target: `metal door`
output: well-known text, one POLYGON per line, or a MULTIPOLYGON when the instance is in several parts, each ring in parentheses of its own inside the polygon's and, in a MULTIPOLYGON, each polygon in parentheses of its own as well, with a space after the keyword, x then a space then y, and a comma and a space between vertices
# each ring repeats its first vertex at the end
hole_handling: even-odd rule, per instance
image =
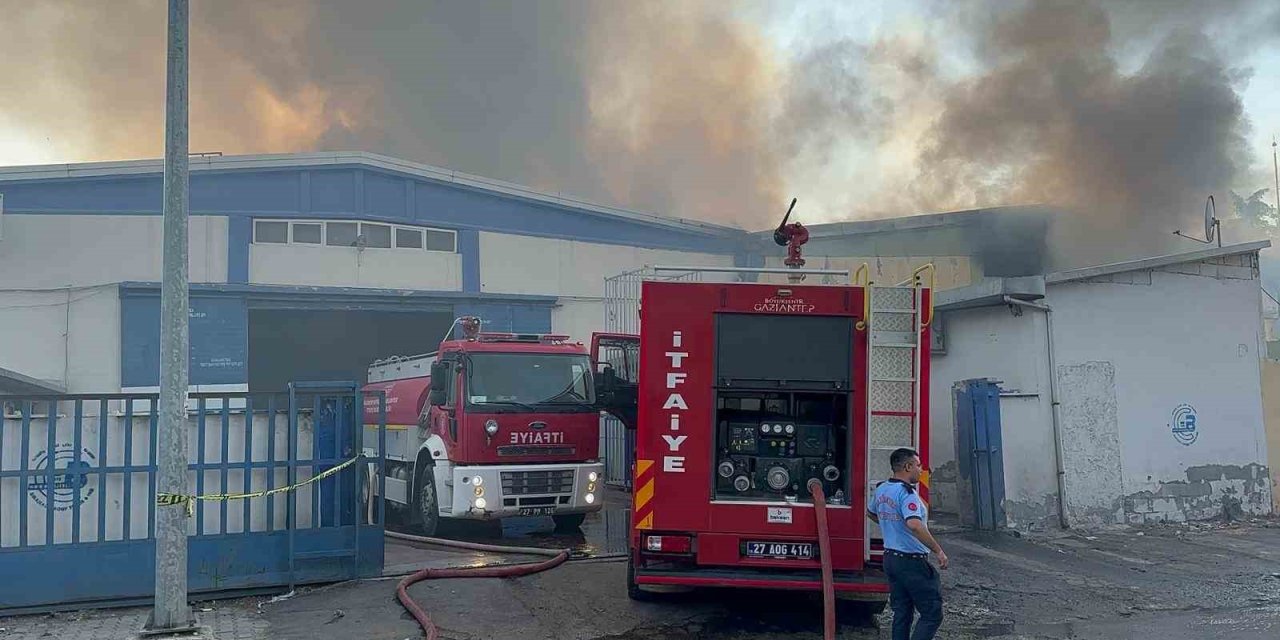
POLYGON ((992 530, 1005 525, 1004 497, 1005 493, 1002 456, 999 381, 987 379, 974 379, 957 382, 953 387, 957 444, 957 457, 961 482, 968 482, 961 492, 969 495, 972 506, 972 522, 977 529, 992 530))
MULTIPOLYGON (((379 507, 369 519, 357 507, 362 473, 383 468, 383 455, 357 458, 364 395, 351 383, 291 386, 288 394, 209 393, 189 395, 189 490, 206 499, 157 504, 155 481, 157 394, 97 394, 0 397, 4 413, 0 426, 0 573, 18 578, 0 583, 0 614, 149 602, 153 591, 155 510, 189 507, 188 585, 192 593, 221 593, 379 575, 383 560, 383 513, 379 507)), ((385 400, 380 393, 366 401, 385 408, 385 400)), ((376 425, 382 434, 385 416, 376 425)))

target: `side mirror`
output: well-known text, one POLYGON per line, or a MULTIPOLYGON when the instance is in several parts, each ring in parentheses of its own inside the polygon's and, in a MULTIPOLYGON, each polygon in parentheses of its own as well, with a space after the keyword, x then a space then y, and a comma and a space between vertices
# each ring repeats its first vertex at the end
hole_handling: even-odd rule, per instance
POLYGON ((606 364, 602 366, 602 371, 596 373, 594 381, 598 392, 602 394, 611 394, 617 390, 618 386, 618 378, 616 372, 612 366, 606 364))
POLYGON ((430 382, 430 391, 428 401, 431 406, 442 406, 446 404, 447 400, 447 378, 448 364, 446 363, 437 361, 431 365, 430 382))

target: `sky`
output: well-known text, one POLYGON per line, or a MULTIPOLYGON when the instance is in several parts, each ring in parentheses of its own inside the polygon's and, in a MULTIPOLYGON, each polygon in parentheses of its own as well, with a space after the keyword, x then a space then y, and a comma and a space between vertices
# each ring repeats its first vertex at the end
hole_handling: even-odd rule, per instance
MULTIPOLYGON (((811 224, 1002 205, 1049 204, 1069 210, 1087 227, 1146 238, 1195 220, 1208 193, 1247 192, 1271 186, 1271 136, 1280 130, 1280 3, 1263 0, 1192 0, 826 1, 622 1, 444 2, 421 0, 192 0, 191 151, 232 154, 348 150, 382 153, 627 208, 754 229, 769 227, 795 196, 798 218, 811 224)), ((134 159, 162 155, 165 3, 161 0, 0 0, 6 35, 0 42, 0 68, 9 88, 0 104, 0 165, 134 159)))

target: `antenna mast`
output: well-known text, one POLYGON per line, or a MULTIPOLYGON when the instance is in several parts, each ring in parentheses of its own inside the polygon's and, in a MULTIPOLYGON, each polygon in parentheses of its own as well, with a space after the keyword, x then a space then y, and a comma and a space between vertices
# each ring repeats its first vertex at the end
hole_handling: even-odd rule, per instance
POLYGON ((1275 174, 1275 191, 1272 193, 1276 201, 1276 205, 1277 215, 1280 215, 1280 164, 1277 164, 1277 145, 1276 138, 1273 134, 1273 170, 1275 174))

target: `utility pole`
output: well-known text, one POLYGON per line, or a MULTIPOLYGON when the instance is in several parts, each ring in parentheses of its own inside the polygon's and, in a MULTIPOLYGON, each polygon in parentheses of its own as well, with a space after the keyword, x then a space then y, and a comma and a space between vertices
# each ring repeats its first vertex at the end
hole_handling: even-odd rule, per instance
POLYGON ((1276 209, 1277 215, 1280 215, 1280 164, 1277 164, 1277 143, 1276 138, 1273 134, 1273 170, 1275 174, 1275 191, 1272 193, 1276 201, 1276 209))
MULTIPOLYGON (((188 215, 189 197, 188 116, 189 0, 168 0, 168 16, 163 225, 163 266, 161 295, 159 428, 157 450, 157 492, 188 496, 188 472, 186 403, 188 384, 188 215)), ((194 623, 188 603, 187 516, 183 505, 156 507, 154 608, 146 630, 153 632, 193 630, 194 623)))

